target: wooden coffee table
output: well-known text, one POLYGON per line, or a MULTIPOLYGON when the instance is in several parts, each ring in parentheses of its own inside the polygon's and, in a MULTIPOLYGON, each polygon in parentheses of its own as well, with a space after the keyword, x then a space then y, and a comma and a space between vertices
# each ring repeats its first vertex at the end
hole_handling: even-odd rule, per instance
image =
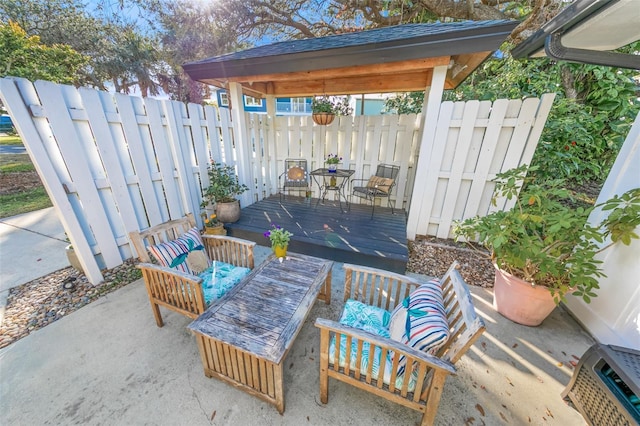
POLYGON ((233 385, 276 406, 279 413, 284 413, 283 368, 284 360, 316 299, 324 300, 326 304, 330 304, 332 261, 294 253, 290 253, 282 263, 274 255, 270 256, 218 302, 213 304, 187 327, 195 334, 206 377, 215 377, 233 385))

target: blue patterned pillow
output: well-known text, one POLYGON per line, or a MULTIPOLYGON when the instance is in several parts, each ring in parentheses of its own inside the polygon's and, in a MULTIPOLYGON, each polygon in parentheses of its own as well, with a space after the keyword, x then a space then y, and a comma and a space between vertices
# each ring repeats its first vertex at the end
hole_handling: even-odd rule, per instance
POLYGON ((389 312, 381 308, 364 304, 364 303, 349 298, 345 303, 342 315, 339 321, 340 323, 381 335, 385 337, 390 337, 388 332, 391 316, 389 312))
POLYGON ((175 269, 189 274, 196 275, 195 271, 190 268, 187 262, 187 258, 191 252, 196 252, 201 255, 204 255, 206 260, 206 255, 201 237, 198 229, 194 227, 181 236, 174 240, 149 247, 149 250, 161 265, 175 269))
MULTIPOLYGON (((445 344, 450 335, 449 325, 447 319, 439 280, 432 280, 422 285, 415 290, 395 308, 391 316, 390 333, 392 339, 432 355, 436 354, 439 348, 445 344)), ((406 363, 403 356, 400 360, 399 373, 403 372, 406 363)))
MULTIPOLYGON (((389 338, 390 313, 382 308, 367 305, 349 298, 345 304, 339 323, 372 333, 382 337, 389 338)), ((347 341, 345 336, 341 336, 338 348, 336 348, 336 340, 334 335, 330 340, 329 357, 333 362, 337 349, 339 350, 339 365, 343 367, 347 365, 346 355, 347 351, 347 341)), ((362 354, 359 367, 362 372, 366 371, 369 365, 371 347, 367 341, 362 343, 362 354)), ((379 347, 375 347, 372 359, 372 375, 377 378, 380 370, 382 352, 379 347)), ((351 344, 349 364, 351 369, 355 369, 357 361, 358 339, 352 339, 351 344)), ((386 384, 390 384, 392 365, 392 353, 387 353, 383 378, 386 384)), ((412 374, 409 378, 409 391, 413 391, 417 380, 417 374, 412 374)), ((405 375, 399 374, 396 378, 395 387, 402 387, 405 375)))
POLYGON ((203 279, 202 286, 207 307, 212 302, 219 299, 244 278, 250 272, 250 268, 239 267, 223 262, 217 261, 213 261, 212 265, 198 276, 203 279))

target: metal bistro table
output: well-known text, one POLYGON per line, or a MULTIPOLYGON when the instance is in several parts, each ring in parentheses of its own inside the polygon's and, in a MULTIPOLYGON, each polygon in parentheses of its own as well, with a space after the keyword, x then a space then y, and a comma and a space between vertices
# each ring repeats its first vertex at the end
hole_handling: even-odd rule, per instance
POLYGON ((328 192, 333 191, 337 193, 341 211, 344 212, 342 205, 342 199, 344 199, 347 207, 348 207, 348 201, 344 189, 349 179, 355 172, 354 170, 338 169, 334 172, 326 168, 321 168, 312 171, 310 174, 318 186, 321 196, 316 203, 316 208, 321 199, 324 203, 324 201, 328 192))

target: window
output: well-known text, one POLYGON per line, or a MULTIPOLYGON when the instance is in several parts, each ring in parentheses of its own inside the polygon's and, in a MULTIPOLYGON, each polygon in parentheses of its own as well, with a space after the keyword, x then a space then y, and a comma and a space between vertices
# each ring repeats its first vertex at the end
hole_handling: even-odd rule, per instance
POLYGON ((229 106, 229 102, 228 95, 226 92, 221 92, 220 95, 220 106, 229 106))
POLYGON ((252 107, 261 107, 262 105, 262 99, 258 98, 254 98, 249 96, 245 96, 244 98, 245 106, 252 107))
POLYGON ((306 98, 302 97, 300 98, 291 98, 292 112, 297 113, 303 113, 307 112, 306 109, 306 98))

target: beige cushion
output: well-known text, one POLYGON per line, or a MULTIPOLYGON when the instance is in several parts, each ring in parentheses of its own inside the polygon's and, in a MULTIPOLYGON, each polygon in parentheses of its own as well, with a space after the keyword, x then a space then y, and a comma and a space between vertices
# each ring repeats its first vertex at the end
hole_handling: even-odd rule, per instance
POLYGON ((391 185, 393 184, 394 180, 390 178, 385 178, 376 176, 372 176, 369 180, 367 184, 367 188, 374 188, 388 195, 391 185))
POLYGON ((287 173, 287 180, 294 181, 306 180, 305 179, 305 172, 303 168, 296 166, 294 166, 289 169, 287 173))

